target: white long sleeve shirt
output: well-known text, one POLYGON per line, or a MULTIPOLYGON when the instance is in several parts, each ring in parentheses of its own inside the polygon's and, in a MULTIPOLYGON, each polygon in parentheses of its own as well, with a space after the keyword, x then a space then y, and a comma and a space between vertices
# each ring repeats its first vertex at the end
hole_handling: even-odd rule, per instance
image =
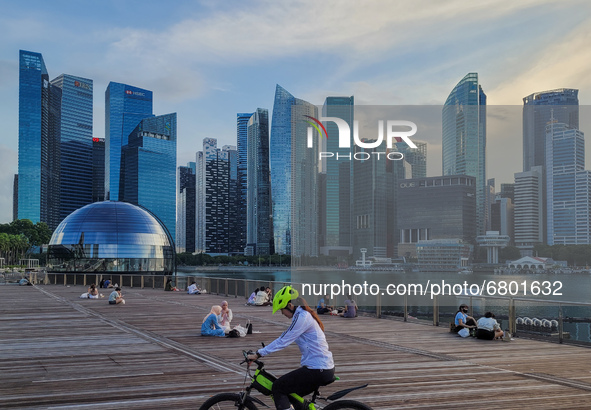
POLYGON ((324 333, 312 315, 301 307, 298 307, 295 312, 290 326, 282 335, 267 346, 257 351, 262 357, 285 348, 295 341, 299 348, 302 354, 301 365, 311 369, 330 369, 334 368, 333 356, 329 349, 324 333))

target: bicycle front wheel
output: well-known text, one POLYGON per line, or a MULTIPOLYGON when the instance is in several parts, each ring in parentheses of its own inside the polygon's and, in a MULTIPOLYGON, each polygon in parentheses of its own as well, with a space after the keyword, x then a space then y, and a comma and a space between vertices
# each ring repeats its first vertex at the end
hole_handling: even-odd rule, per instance
POLYGON ((251 410, 258 410, 257 406, 254 403, 248 396, 245 402, 242 406, 240 403, 241 399, 239 394, 229 393, 222 393, 214 396, 210 398, 202 404, 199 410, 235 410, 237 409, 242 410, 246 409, 251 410))
POLYGON ((340 400, 331 403, 324 407, 324 410, 373 410, 372 408, 360 402, 352 400, 340 400))

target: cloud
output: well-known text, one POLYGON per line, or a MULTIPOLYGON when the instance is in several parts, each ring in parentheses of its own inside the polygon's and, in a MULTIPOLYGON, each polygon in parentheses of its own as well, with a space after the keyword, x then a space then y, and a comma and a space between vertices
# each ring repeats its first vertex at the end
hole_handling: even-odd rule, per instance
POLYGON ((495 88, 490 91, 491 103, 496 104, 522 104, 521 98, 535 92, 561 88, 577 88, 586 93, 588 97, 591 93, 591 76, 587 75, 591 72, 591 49, 589 45, 591 41, 591 26, 587 20, 575 27, 563 37, 556 39, 545 47, 534 51, 524 50, 523 59, 518 66, 518 72, 513 76, 506 76, 495 88))

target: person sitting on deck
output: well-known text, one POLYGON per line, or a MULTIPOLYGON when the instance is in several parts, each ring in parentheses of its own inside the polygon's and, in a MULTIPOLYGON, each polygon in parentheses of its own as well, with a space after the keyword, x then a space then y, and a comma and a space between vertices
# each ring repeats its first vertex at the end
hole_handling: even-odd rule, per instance
POLYGON ((211 310, 208 314, 204 319, 201 328, 201 336, 212 336, 225 337, 224 329, 221 328, 218 322, 218 316, 221 314, 222 310, 221 306, 212 306, 211 310))
POLYGON ((258 306, 270 306, 272 303, 270 299, 270 295, 269 294, 270 288, 266 287, 266 291, 262 286, 256 296, 255 305, 258 306))
POLYGON ((476 333, 476 338, 485 340, 502 339, 504 334, 495 318, 495 316, 491 311, 487 311, 484 316, 479 319, 477 323, 478 329, 476 333))
POLYGON ((110 294, 109 299, 109 304, 115 305, 116 304, 125 304, 125 300, 123 298, 121 294, 121 288, 118 287, 110 294))
POLYGON ((195 281, 192 281, 191 285, 188 286, 187 291, 188 294, 200 294, 200 291, 198 286, 197 286, 195 281))
POLYGON ((330 300, 327 294, 323 297, 325 298, 321 298, 318 303, 317 308, 317 314, 323 314, 332 312, 333 308, 334 307, 327 305, 330 300))
POLYGON ((88 298, 94 299, 98 299, 99 297, 99 292, 94 283, 89 287, 88 292, 88 298))
POLYGON ((167 280, 164 291, 179 291, 174 285, 172 281, 172 279, 167 279, 167 280))
POLYGON ((112 280, 106 279, 104 282, 102 287, 105 288, 112 288, 114 287, 111 281, 112 280))
POLYGON ((218 316, 218 320, 219 324, 224 330, 225 331, 229 331, 231 328, 230 324, 233 318, 232 310, 228 308, 228 303, 227 301, 223 301, 221 305, 221 312, 218 316))
POLYGON ((256 288, 251 294, 246 304, 247 305, 249 306, 254 305, 256 300, 257 294, 259 292, 259 288, 256 288))
POLYGON ((465 304, 461 304, 458 311, 456 314, 455 319, 455 328, 452 330, 457 333, 463 328, 467 328, 471 333, 476 332, 469 329, 477 329, 477 324, 475 319, 467 314, 469 309, 469 307, 465 304))
POLYGON ((344 301, 345 309, 343 312, 338 314, 340 316, 347 318, 353 318, 357 316, 357 307, 356 303, 352 298, 350 294, 346 296, 348 299, 344 301))

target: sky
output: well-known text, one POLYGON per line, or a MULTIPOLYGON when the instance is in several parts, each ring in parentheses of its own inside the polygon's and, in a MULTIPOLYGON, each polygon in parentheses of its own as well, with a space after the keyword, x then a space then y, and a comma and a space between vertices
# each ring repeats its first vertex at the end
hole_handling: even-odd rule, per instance
MULTIPOLYGON (((12 221, 12 178, 18 170, 18 49, 42 53, 51 80, 63 73, 92 79, 94 87, 93 136, 104 137, 104 92, 110 80, 154 91, 154 115, 177 112, 178 166, 194 160, 204 137, 218 138, 218 145, 236 145, 236 112, 254 112, 258 107, 268 109, 271 117, 276 83, 297 97, 321 106, 327 96, 354 95, 357 105, 442 105, 455 84, 469 72, 477 72, 489 106, 487 137, 487 178, 495 178, 497 182, 513 182, 513 173, 522 171, 522 140, 521 117, 522 98, 530 93, 564 87, 579 89, 580 105, 591 105, 591 6, 586 0, 556 1, 453 0, 385 1, 324 0, 282 1, 215 1, 177 0, 170 2, 143 0, 93 1, 54 0, 0 1, 0 122, 0 224, 12 221)), ((428 176, 441 175, 441 131, 418 124, 417 139, 428 142, 428 176)), ((584 115, 582 106, 580 129, 591 134, 591 115, 584 115)))

